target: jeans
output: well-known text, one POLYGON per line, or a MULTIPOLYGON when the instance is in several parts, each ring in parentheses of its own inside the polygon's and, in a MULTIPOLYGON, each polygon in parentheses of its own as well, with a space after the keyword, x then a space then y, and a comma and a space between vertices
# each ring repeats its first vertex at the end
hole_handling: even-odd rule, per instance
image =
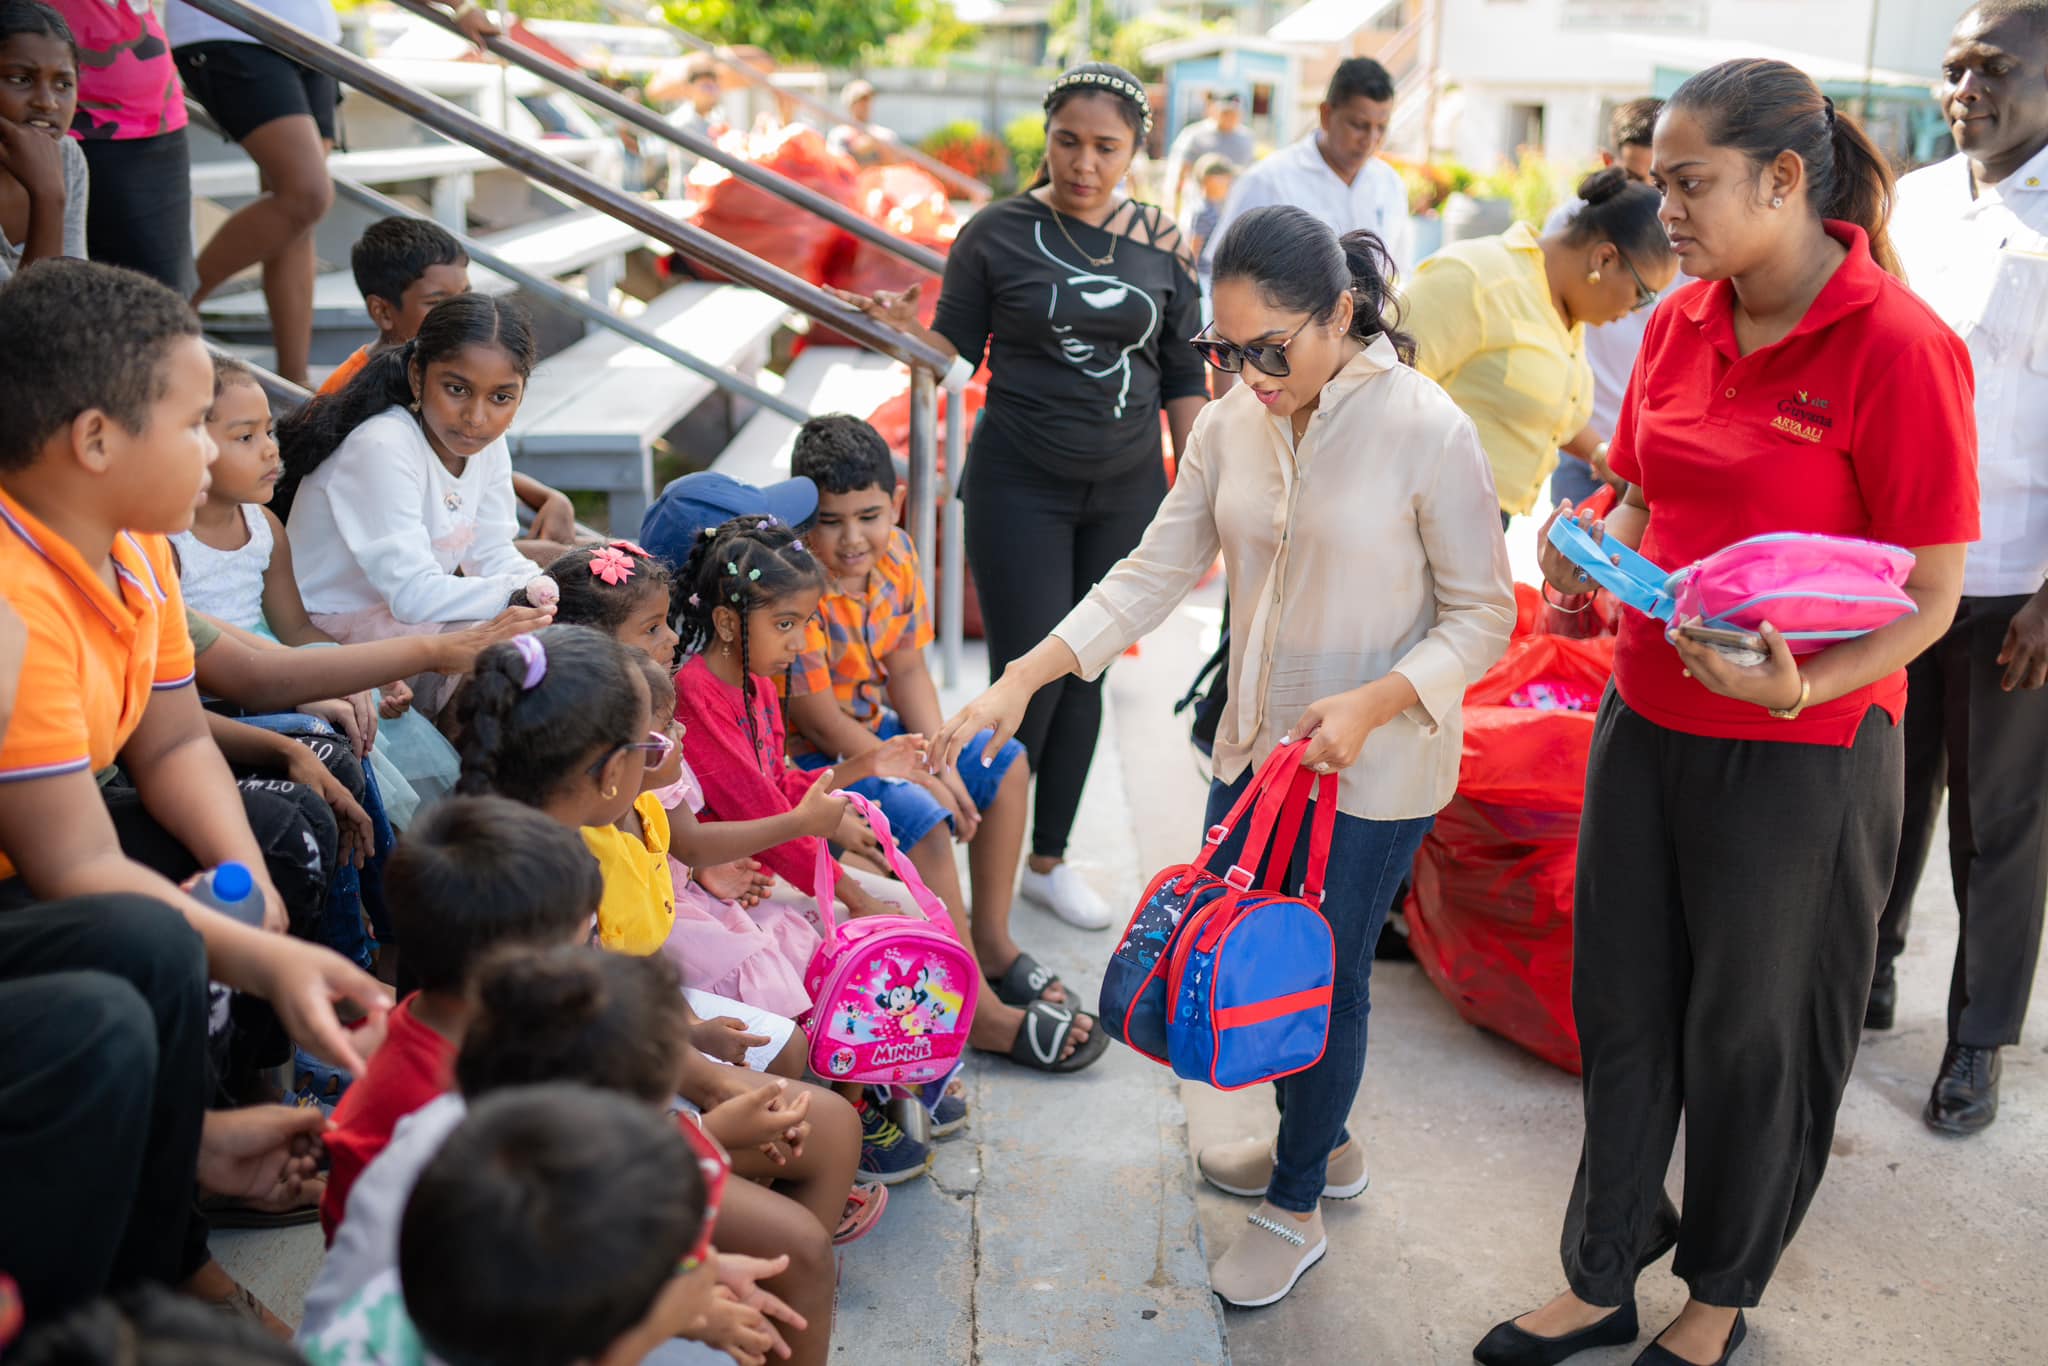
MULTIPOLYGON (((1362 1079, 1366 1055, 1370 973, 1393 891, 1407 875, 1435 816, 1389 821, 1366 820, 1339 813, 1334 829, 1323 908, 1334 937, 1335 984, 1326 1051, 1316 1066, 1274 1082, 1276 1105, 1281 1115, 1275 1167, 1265 1198, 1277 1207, 1301 1214, 1318 1208, 1330 1153, 1351 1138, 1345 1124, 1362 1079)), ((1213 782, 1204 826, 1220 823, 1256 771, 1249 767, 1235 783, 1213 782)), ((1291 860, 1287 886, 1296 891, 1305 875, 1311 838, 1310 822, 1305 822, 1291 860)), ((1220 859, 1235 862, 1251 822, 1248 814, 1222 846, 1220 859)))
MULTIPOLYGON (((951 818, 926 789, 912 782, 872 777, 846 786, 881 808, 896 845, 905 852, 914 847, 941 824, 951 825, 951 818)), ((1014 739, 1006 743, 988 767, 980 762, 983 750, 993 731, 982 731, 963 748, 957 766, 958 776, 978 811, 985 812, 994 801, 1003 780, 1012 765, 1025 756, 1024 746, 1014 739)), ((883 711, 878 736, 885 741, 905 733, 901 720, 893 711, 883 711)), ((815 753, 795 758, 797 767, 814 772, 832 766, 831 758, 815 753)))

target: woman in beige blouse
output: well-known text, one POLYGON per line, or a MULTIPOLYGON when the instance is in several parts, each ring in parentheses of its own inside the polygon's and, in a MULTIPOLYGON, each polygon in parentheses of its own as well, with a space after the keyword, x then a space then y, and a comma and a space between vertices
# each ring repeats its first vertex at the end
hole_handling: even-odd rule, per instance
POLYGON ((1313 736, 1304 765, 1343 774, 1325 906, 1336 940, 1337 981, 1326 1054, 1316 1066, 1275 1083, 1282 1116, 1278 1141, 1229 1144, 1200 1154, 1203 1176, 1229 1193, 1264 1199, 1212 1275, 1218 1294, 1243 1307, 1278 1301, 1325 1250, 1319 1199, 1355 1197, 1365 1186, 1363 1153, 1344 1127, 1363 1072, 1371 959, 1391 895, 1459 777, 1462 693, 1502 653, 1516 617, 1493 480, 1473 425, 1439 387, 1404 362, 1409 343, 1386 322, 1388 265, 1382 246, 1367 232, 1338 239, 1320 221, 1293 205, 1249 212, 1231 227, 1214 258, 1214 322, 1193 342, 1211 365, 1246 380, 1199 414, 1172 489, 1140 543, 1058 627, 934 737, 933 764, 950 767, 964 742, 988 727, 1007 740, 1035 691, 1068 674, 1092 679, 1171 612, 1221 552, 1227 567, 1233 625, 1229 709, 1219 727, 1208 822, 1218 821, 1271 750, 1295 736, 1313 736))

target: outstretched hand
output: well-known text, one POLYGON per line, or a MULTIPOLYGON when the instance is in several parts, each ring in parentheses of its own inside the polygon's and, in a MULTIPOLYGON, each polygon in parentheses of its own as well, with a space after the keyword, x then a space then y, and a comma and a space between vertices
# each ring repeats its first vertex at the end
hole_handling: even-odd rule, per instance
POLYGON ((927 762, 931 773, 943 775, 954 771, 962 751, 982 731, 993 731, 980 753, 985 767, 1015 735, 1022 722, 1033 692, 1005 676, 945 722, 927 744, 927 762))

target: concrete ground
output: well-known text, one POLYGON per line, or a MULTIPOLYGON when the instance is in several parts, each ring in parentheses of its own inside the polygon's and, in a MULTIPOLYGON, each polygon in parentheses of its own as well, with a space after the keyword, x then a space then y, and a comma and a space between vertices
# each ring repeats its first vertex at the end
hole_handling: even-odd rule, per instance
MULTIPOLYGON (((1325 1207, 1331 1251, 1288 1300, 1264 1310, 1218 1313, 1205 1268, 1237 1234, 1250 1203, 1212 1192, 1193 1177, 1192 1146, 1275 1129, 1265 1089, 1227 1094, 1188 1084, 1120 1047, 1080 1077, 1050 1078, 979 1058, 968 1071, 974 1118, 965 1134, 942 1146, 933 1177, 894 1188, 884 1226, 844 1256, 834 1359, 1138 1366, 1272 1366, 1292 1362, 1459 1363, 1492 1322, 1534 1306, 1561 1287, 1555 1245, 1581 1131, 1577 1080, 1464 1023, 1411 964, 1378 966, 1370 1063, 1351 1123, 1367 1146, 1374 1182, 1359 1200, 1325 1207)), ((1956 922, 1945 867, 1931 869, 1916 909, 1915 940, 1902 964, 1898 1028, 1867 1039, 1843 1106, 1829 1176, 1751 1327, 1746 1366, 1950 1366, 2048 1362, 2048 1216, 2048 1007, 2037 1006, 2026 1044, 2005 1052, 2004 1110, 1993 1129, 1973 1140, 1943 1140, 1924 1128, 1918 1113, 1942 1050, 1945 990, 1956 922)), ((1180 720, 1169 711, 1213 641, 1220 597, 1213 588, 1197 597, 1111 675, 1109 719, 1077 835, 1074 857, 1116 907, 1132 905, 1148 873, 1194 852, 1205 790, 1180 720)), ((320 1255, 317 1228, 215 1237, 216 1252, 266 1302, 293 1321, 320 1255)), ((1083 934, 1020 905, 1016 937, 1093 1001, 1115 933, 1083 934)), ((1684 1299, 1666 1261, 1642 1279, 1639 1302, 1647 1341, 1684 1299)), ((1624 1366, 1639 1347, 1577 1357, 1589 1366, 1624 1366)), ((1532 558, 1526 530, 1517 526, 1517 567, 1532 558)))
MULTIPOLYGON (((1994 1127, 1973 1139, 1946 1139, 1926 1129, 1919 1114, 1943 1051, 1946 991, 1957 925, 1945 860, 1920 886, 1894 1031, 1867 1035, 1843 1104, 1827 1177, 1761 1308, 1751 1314, 1745 1366, 1982 1366, 2048 1362, 2048 1005, 2038 993, 2024 1044, 2005 1051, 2001 1114, 1994 1127)), ((1224 1312, 1228 1350, 1236 1366, 1305 1362, 1460 1363, 1494 1321, 1531 1309, 1563 1288, 1556 1247, 1582 1129, 1577 1079, 1464 1022, 1411 962, 1376 966, 1369 1066, 1350 1124, 1367 1149, 1372 1185, 1357 1201, 1324 1203, 1330 1251, 1287 1300, 1266 1309, 1224 1312)), ((1112 684, 1126 772, 1149 774, 1134 812, 1143 864, 1153 869, 1193 853, 1202 817, 1200 784, 1191 779, 1185 730, 1169 708, 1208 651, 1216 612, 1200 600, 1146 642, 1141 657, 1119 665, 1112 684)), ((1277 1129, 1268 1087, 1227 1094, 1185 1083, 1190 1148, 1277 1129)), ((1637 1346, 1574 1357, 1590 1366, 1625 1366, 1685 1301, 1668 1258, 1641 1279, 1638 1302, 1645 1335, 1637 1346)), ((1239 1233, 1252 1204, 1196 1182, 1207 1255, 1212 1263, 1239 1233)), ((1675 1198, 1682 1193, 1682 1142, 1668 1182, 1675 1198)))

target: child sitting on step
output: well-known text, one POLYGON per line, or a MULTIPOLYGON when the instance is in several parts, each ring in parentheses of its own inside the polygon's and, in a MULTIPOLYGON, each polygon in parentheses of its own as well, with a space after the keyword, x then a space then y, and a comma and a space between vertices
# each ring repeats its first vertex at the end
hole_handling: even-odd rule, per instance
MULTIPOLYGON (((677 636, 668 621, 673 580, 667 566, 630 542, 614 541, 609 546, 575 550, 552 565, 547 577, 557 584, 556 622, 592 626, 626 645, 648 672, 653 706, 653 731, 669 735, 678 747, 641 801, 658 800, 670 829, 668 868, 674 892, 674 923, 662 947, 682 972, 684 984, 784 1015, 799 1016, 811 1005, 802 977, 821 941, 800 898, 786 885, 777 896, 775 879, 752 857, 714 864, 704 859, 723 835, 746 826, 700 826, 695 814, 703 805, 702 791, 684 756, 684 730, 674 719, 677 636)), ((801 833, 830 834, 842 813, 839 806, 819 804, 821 826, 801 833)))
MULTIPOLYGON (((277 496, 285 503, 299 586, 312 622, 337 640, 354 641, 431 633, 494 616, 540 568, 518 552, 509 449, 505 439, 535 360, 534 337, 524 312, 510 301, 473 293, 445 301, 428 313, 412 343, 374 358, 338 395, 316 398, 278 427, 285 468, 277 496)), ((442 706, 445 679, 424 674, 411 681, 416 705, 431 716, 442 706)))
MULTIPOLYGON (((216 355, 214 398, 206 423, 218 451, 211 482, 190 529, 171 538, 179 554, 181 581, 188 607, 223 624, 290 647, 335 644, 334 639, 311 622, 299 592, 284 526, 269 509, 282 469, 267 396, 246 364, 216 355)), ((432 801, 452 790, 459 766, 453 750, 426 719, 410 711, 411 689, 400 677, 379 686, 375 753, 385 761, 377 774, 394 827, 403 830, 422 801, 432 801)))
MULTIPOLYGON (((816 484, 820 503, 806 537, 830 581, 788 679, 785 706, 792 727, 791 750, 799 767, 821 768, 835 756, 856 756, 905 731, 935 733, 945 718, 924 654, 934 636, 917 548, 899 525, 905 497, 888 445, 870 424, 847 414, 814 417, 799 430, 792 457, 792 470, 816 484)), ((944 901, 958 926, 970 926, 976 955, 998 1001, 1039 1017, 1036 1030, 1018 1029, 1009 1054, 1022 1063, 1055 1071, 1080 1071, 1107 1045, 1077 1046, 1064 1057, 1040 1055, 1034 1041, 1078 1026, 1085 1040, 1092 1023, 1058 977, 1017 946, 1008 929, 1028 817, 1031 776, 1023 745, 1014 740, 985 755, 986 733, 969 744, 962 762, 942 775, 919 772, 910 783, 862 783, 853 789, 878 804, 929 887, 944 901), (970 917, 951 847, 953 840, 966 845, 973 895, 970 917)), ((1064 918, 1074 919, 1073 907, 1049 889, 1050 879, 1026 873, 1024 883, 1064 918)))
MULTIPOLYGON (((474 989, 475 1007, 453 1070, 456 1087, 401 1122, 390 1144, 357 1182, 348 1213, 307 1300, 301 1330, 308 1344, 338 1345, 352 1317, 347 1305, 398 1265, 401 1220, 421 1173, 472 1109, 509 1090, 572 1082, 627 1096, 663 1111, 675 1108, 677 1089, 687 1085, 689 1064, 682 1048, 683 1002, 668 963, 565 947, 501 951, 481 969, 474 989)), ((701 1130, 734 1156, 729 1162, 744 1179, 725 1188, 716 1235, 723 1284, 742 1294, 757 1279, 772 1298, 762 1301, 798 1360, 824 1359, 834 1277, 831 1240, 801 1202, 743 1180, 768 1162, 761 1148, 782 1140, 784 1122, 771 1107, 782 1093, 772 1085, 760 1087, 700 1117, 701 1130)), ((690 1334, 701 1341, 723 1341, 728 1332, 761 1333, 769 1326, 722 1296, 707 1330, 690 1334)), ((824 1195, 845 1196, 851 1162, 817 1177, 824 1195)))
MULTIPOLYGON (((396 215, 370 224, 351 250, 351 270, 368 314, 380 334, 374 343, 358 348, 320 385, 320 394, 338 393, 375 356, 401 347, 415 337, 426 314, 439 302, 471 292, 467 253, 451 233, 429 219, 396 215)), ((522 554, 545 565, 578 541, 574 507, 567 495, 515 470, 513 480, 524 537, 517 543, 522 554)))

